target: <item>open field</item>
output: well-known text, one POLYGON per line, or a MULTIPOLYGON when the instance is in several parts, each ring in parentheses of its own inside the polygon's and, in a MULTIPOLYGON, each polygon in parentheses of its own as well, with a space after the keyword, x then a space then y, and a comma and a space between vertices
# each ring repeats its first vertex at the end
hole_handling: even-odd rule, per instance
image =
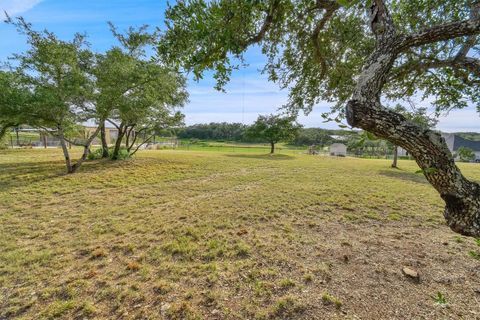
MULTIPOLYGON (((135 159, 117 162, 88 161, 76 175, 65 176, 61 152, 57 149, 0 151, 0 319, 383 319, 480 319, 480 246, 472 239, 456 235, 444 225, 442 200, 422 176, 414 173, 418 169, 413 161, 399 161, 401 170, 390 169, 390 161, 283 154, 275 155, 182 151, 140 151, 135 159), (420 282, 413 281, 402 274, 404 265, 420 272, 420 282)), ((480 180, 480 164, 460 164, 468 178, 480 180)))

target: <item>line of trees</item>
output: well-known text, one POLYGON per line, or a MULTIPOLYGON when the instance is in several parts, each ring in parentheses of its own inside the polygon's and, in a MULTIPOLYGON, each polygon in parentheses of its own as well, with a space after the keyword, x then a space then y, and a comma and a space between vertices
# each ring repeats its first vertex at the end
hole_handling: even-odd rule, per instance
POLYGON ((186 79, 166 64, 147 55, 146 50, 157 43, 159 34, 147 32, 149 26, 143 26, 137 29, 129 28, 125 33, 121 33, 110 23, 111 31, 120 44, 103 53, 96 53, 91 50, 84 35, 77 33, 71 41, 60 40, 55 34, 48 31, 37 32, 22 18, 14 19, 8 18, 6 22, 16 27, 19 33, 26 36, 28 48, 26 52, 14 55, 15 67, 10 66, 9 71, 0 71, 0 138, 12 127, 27 125, 37 128, 59 139, 64 155, 67 172, 74 173, 87 158, 93 140, 100 134, 102 141, 102 157, 110 157, 115 160, 119 159, 122 148, 130 155, 134 154, 142 144, 147 142, 161 129, 183 123, 183 116, 178 110, 187 100, 186 79), (118 135, 114 148, 109 151, 105 136, 105 125, 106 121, 118 129, 118 135), (81 157, 75 161, 71 157, 68 144, 81 146, 83 150, 81 157), (78 133, 86 122, 96 123, 97 129, 93 132, 82 135, 78 133), (142 142, 138 143, 137 136, 143 136, 142 142))

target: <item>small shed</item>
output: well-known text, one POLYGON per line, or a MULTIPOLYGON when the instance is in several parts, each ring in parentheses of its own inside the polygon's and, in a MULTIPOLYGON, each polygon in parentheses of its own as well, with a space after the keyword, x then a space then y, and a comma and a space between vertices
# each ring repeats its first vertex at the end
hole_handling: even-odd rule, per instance
POLYGON ((347 146, 343 144, 339 143, 335 143, 331 145, 329 149, 331 157, 332 156, 340 156, 345 157, 347 154, 347 146))

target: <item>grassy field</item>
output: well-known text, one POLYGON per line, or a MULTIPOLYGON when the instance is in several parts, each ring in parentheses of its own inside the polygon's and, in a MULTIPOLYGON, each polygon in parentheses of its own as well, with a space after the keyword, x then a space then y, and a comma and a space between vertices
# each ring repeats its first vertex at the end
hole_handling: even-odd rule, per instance
MULTIPOLYGON (((444 225, 441 199, 422 176, 414 173, 418 169, 412 161, 400 161, 401 170, 391 169, 389 161, 286 154, 273 156, 251 153, 176 151, 142 151, 133 159, 119 162, 101 161, 87 162, 76 175, 65 176, 61 151, 56 149, 0 151, 0 319, 386 319, 480 319, 480 248, 474 240, 456 235, 444 225), (421 273, 419 281, 412 281, 401 273, 405 265, 421 273)), ((462 163, 461 168, 468 177, 480 181, 480 165, 462 163)))

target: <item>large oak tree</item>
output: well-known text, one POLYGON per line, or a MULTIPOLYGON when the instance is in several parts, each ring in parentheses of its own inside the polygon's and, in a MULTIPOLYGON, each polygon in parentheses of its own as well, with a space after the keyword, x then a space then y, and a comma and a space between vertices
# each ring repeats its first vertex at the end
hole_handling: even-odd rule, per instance
POLYGON ((445 217, 448 225, 455 231, 465 235, 480 236, 480 186, 462 175, 444 141, 438 133, 421 127, 383 105, 385 99, 403 99, 410 96, 430 97, 439 111, 471 104, 480 105, 480 62, 478 58, 480 25, 480 2, 476 0, 414 0, 410 1, 392 0, 355 1, 341 0, 261 0, 251 1, 229 0, 180 0, 166 11, 167 31, 158 49, 159 54, 192 72, 198 80, 206 70, 214 70, 218 89, 222 88, 229 79, 231 72, 242 64, 243 56, 249 46, 258 45, 269 60, 264 70, 272 81, 276 81, 284 88, 289 88, 290 98, 287 107, 295 111, 301 110, 310 111, 315 104, 322 100, 335 102, 334 112, 337 118, 345 117, 351 126, 361 128, 404 148, 412 154, 428 180, 446 202, 445 217))

